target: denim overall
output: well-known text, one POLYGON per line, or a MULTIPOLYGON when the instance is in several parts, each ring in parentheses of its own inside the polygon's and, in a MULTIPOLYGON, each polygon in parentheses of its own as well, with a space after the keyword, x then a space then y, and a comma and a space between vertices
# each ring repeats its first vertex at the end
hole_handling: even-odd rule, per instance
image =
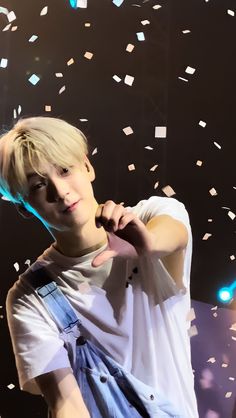
MULTIPOLYGON (((91 418, 188 418, 176 411, 174 407, 166 400, 149 387, 126 371, 111 358, 89 341, 81 335, 76 340, 76 358, 74 364, 73 371, 82 395, 84 401, 89 411, 91 418)), ((65 296, 57 286, 55 282, 49 279, 47 270, 43 268, 33 273, 33 283, 39 296, 43 299, 44 303, 61 331, 65 333, 71 332, 75 327, 80 329, 81 323, 74 310, 65 296)))

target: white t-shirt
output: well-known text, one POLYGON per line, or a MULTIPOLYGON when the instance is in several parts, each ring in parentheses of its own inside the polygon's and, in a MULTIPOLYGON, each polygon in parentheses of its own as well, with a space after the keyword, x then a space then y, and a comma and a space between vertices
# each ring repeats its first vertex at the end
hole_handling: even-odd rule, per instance
MULTIPOLYGON (((185 255, 183 281, 185 288, 179 289, 159 259, 153 256, 144 256, 131 260, 116 258, 97 268, 91 267, 91 261, 101 249, 77 258, 63 256, 52 246, 47 249, 30 268, 35 270, 45 265, 61 290, 65 294, 81 320, 87 336, 136 377, 161 393, 189 418, 198 418, 194 387, 194 382, 190 357, 190 343, 188 334, 189 324, 188 316, 190 308, 190 300, 189 287, 192 244, 191 230, 188 215, 183 204, 172 198, 154 196, 146 200, 142 200, 134 207, 129 209, 136 213, 145 224, 154 216, 166 214, 182 222, 187 228, 189 237, 185 255)), ((61 368, 71 367, 60 331, 32 286, 25 272, 10 290, 7 299, 7 314, 19 378, 21 388, 32 393, 41 393, 34 378, 44 373, 61 368)))

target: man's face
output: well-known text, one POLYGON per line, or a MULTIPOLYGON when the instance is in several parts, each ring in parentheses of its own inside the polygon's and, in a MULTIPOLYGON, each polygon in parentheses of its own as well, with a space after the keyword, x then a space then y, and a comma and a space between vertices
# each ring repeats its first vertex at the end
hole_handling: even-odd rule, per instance
POLYGON ((65 168, 57 167, 53 165, 47 164, 39 168, 43 175, 42 177, 31 169, 27 169, 28 191, 26 201, 33 209, 36 214, 51 230, 66 231, 75 228, 81 227, 89 221, 93 221, 96 208, 96 202, 94 198, 93 191, 91 183, 94 179, 94 170, 86 157, 85 161, 76 166, 65 168))

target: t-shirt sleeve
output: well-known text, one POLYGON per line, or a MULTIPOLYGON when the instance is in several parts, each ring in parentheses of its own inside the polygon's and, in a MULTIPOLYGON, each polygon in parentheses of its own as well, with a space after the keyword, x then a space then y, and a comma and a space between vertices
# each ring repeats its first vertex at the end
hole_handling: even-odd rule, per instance
POLYGON ((45 307, 41 304, 37 297, 30 288, 26 288, 18 281, 8 293, 6 303, 7 313, 7 317, 12 343, 16 361, 16 365, 21 389, 34 394, 41 394, 40 390, 35 380, 35 377, 54 370, 63 368, 70 367, 70 364, 67 351, 64 347, 64 342, 60 335, 61 334, 52 320, 51 323, 45 307))
POLYGON ((186 228, 188 232, 188 242, 185 251, 185 255, 183 277, 184 288, 178 288, 175 282, 168 272, 160 259, 156 259, 152 256, 150 260, 145 260, 144 265, 146 262, 146 267, 152 268, 153 281, 157 276, 156 285, 158 281, 158 288, 155 290, 161 294, 163 299, 179 294, 185 294, 186 291, 189 291, 190 276, 192 249, 192 236, 190 223, 188 214, 183 203, 173 198, 153 196, 148 199, 140 201, 134 208, 128 207, 127 209, 133 211, 146 225, 154 216, 167 215, 181 222, 186 228))

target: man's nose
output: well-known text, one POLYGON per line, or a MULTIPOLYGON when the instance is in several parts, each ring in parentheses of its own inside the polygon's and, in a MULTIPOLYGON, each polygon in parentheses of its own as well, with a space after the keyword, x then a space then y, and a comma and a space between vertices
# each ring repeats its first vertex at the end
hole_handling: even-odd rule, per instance
POLYGON ((48 188, 48 193, 50 200, 57 201, 62 200, 66 199, 65 198, 69 193, 69 188, 67 182, 66 182, 62 179, 58 179, 51 182, 48 188))

